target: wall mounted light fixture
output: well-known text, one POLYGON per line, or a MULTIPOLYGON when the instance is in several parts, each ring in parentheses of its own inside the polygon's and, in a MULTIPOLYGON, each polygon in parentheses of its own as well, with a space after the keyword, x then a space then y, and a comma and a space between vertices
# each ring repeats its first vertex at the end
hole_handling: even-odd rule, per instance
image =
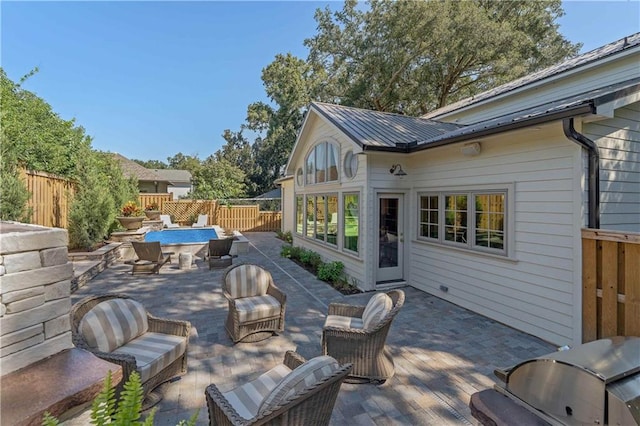
POLYGON ((480 142, 471 142, 473 143, 468 143, 463 145, 460 150, 463 155, 466 156, 476 156, 480 154, 481 150, 481 146, 480 142))
POLYGON ((390 173, 394 175, 395 176, 402 177, 407 175, 407 174, 402 168, 400 164, 394 164, 390 169, 390 173))

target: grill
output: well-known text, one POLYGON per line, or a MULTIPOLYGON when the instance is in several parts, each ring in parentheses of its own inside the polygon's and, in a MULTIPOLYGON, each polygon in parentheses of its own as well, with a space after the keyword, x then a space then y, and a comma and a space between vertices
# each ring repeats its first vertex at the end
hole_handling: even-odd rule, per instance
POLYGON ((511 368, 503 370, 496 370, 495 374, 503 381, 505 385, 496 385, 496 390, 523 405, 542 419, 552 424, 573 425, 640 425, 640 337, 615 337, 599 340, 525 361, 511 368))

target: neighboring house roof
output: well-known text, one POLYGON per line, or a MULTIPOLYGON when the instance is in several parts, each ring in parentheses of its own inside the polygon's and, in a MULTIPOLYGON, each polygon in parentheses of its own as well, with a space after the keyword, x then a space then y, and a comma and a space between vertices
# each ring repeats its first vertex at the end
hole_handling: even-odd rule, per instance
POLYGON ((170 181, 174 185, 181 183, 186 184, 190 184, 191 182, 192 174, 187 170, 163 169, 155 169, 154 171, 164 180, 170 181))
POLYGON ((438 136, 461 127, 459 124, 441 122, 422 118, 362 109, 331 104, 313 102, 309 108, 329 121, 360 146, 372 146, 394 148, 438 136))
POLYGON ((462 100, 443 107, 422 116, 424 118, 433 118, 439 116, 494 98, 522 87, 530 85, 555 76, 559 74, 585 66, 638 45, 640 45, 640 32, 629 36, 552 66, 530 74, 474 96, 462 100))
POLYGON ((120 163, 123 173, 125 177, 129 178, 133 177, 140 181, 161 181, 163 182, 168 180, 158 175, 154 170, 148 169, 133 161, 117 153, 113 153, 113 157, 120 163))
POLYGON ((262 194, 255 197, 257 199, 266 198, 264 199, 281 198, 281 188, 277 188, 262 194))

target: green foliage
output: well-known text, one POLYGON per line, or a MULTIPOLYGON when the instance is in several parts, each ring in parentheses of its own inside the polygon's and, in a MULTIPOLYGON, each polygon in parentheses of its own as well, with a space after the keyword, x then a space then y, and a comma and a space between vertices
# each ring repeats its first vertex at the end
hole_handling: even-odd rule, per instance
POLYGON ((30 213, 26 205, 30 195, 25 183, 18 175, 17 162, 13 154, 5 142, 4 129, 0 127, 0 220, 4 220, 28 222, 30 213))
POLYGON ((292 249, 293 247, 289 245, 284 245, 281 247, 281 251, 280 253, 281 257, 289 258, 293 257, 291 255, 292 249))
POLYGON ((333 284, 338 282, 343 279, 344 269, 344 263, 337 261, 326 263, 321 264, 318 268, 317 277, 322 280, 333 284))
MULTIPOLYGON (((125 383, 118 399, 115 398, 115 391, 112 385, 111 371, 110 370, 103 383, 102 391, 97 395, 92 404, 90 416, 92 425, 103 426, 107 425, 116 426, 151 426, 153 425, 157 408, 152 409, 148 416, 142 421, 138 420, 142 417, 143 388, 141 383, 139 373, 133 372, 125 383)), ((54 417, 50 413, 46 412, 43 418, 42 426, 57 426, 60 422, 54 417)), ((176 426, 196 426, 199 410, 192 415, 188 421, 182 420, 176 426)))
POLYGON ((276 233, 277 237, 282 240, 285 241, 290 244, 293 242, 293 237, 291 231, 282 232, 281 230, 277 230, 276 233))

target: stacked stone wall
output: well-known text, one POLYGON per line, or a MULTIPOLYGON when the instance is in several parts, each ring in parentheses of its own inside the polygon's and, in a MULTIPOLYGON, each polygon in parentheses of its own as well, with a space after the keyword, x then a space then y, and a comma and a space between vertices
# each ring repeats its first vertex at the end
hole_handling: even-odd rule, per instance
POLYGON ((69 348, 73 347, 71 338, 69 312, 71 307, 70 285, 73 274, 73 265, 68 261, 67 250, 68 239, 67 230, 6 222, 1 222, 0 227, 0 374, 5 375, 69 348))

